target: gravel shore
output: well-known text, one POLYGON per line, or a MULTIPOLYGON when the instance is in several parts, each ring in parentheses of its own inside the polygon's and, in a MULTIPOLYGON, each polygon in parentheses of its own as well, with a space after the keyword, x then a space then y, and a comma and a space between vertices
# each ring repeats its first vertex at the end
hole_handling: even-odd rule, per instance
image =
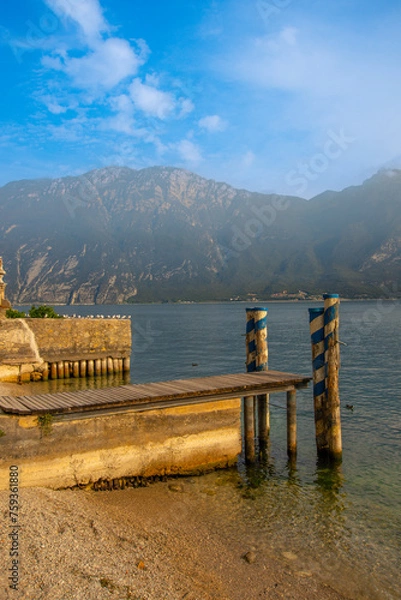
POLYGON ((20 489, 21 512, 20 516, 19 549, 21 557, 18 592, 8 588, 7 569, 10 563, 9 552, 7 500, 8 492, 0 492, 1 513, 4 517, 2 531, 2 579, 0 589, 0 598, 39 600, 100 600, 112 598, 116 600, 254 600, 258 599, 337 600, 345 597, 327 586, 317 574, 298 566, 298 557, 290 552, 277 559, 267 550, 258 546, 257 539, 235 535, 219 524, 210 502, 210 489, 203 490, 190 479, 177 482, 159 482, 148 487, 108 492, 77 490, 56 491, 40 488, 20 489))

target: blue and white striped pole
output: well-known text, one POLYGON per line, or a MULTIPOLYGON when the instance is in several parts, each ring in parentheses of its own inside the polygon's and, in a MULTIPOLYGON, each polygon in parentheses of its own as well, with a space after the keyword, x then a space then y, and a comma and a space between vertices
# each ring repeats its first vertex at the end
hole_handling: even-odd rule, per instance
POLYGON ((326 432, 325 422, 326 386, 325 346, 324 337, 324 308, 309 308, 310 329, 312 348, 313 382, 314 408, 316 442, 318 452, 327 451, 329 447, 326 432))
POLYGON ((259 371, 264 371, 268 370, 268 357, 267 334, 267 308, 256 307, 246 309, 247 324, 246 325, 246 343, 247 357, 246 364, 248 372, 259 371))
POLYGON ((327 429, 327 437, 329 445, 329 455, 335 459, 340 459, 342 454, 341 420, 340 413, 340 408, 339 387, 338 382, 340 362, 339 339, 339 294, 324 294, 324 330, 326 390, 325 414, 327 429))
POLYGON ((325 363, 328 364, 328 356, 329 340, 332 339, 336 345, 336 350, 338 353, 338 340, 339 318, 339 294, 323 294, 324 304, 324 333, 325 355, 325 363))
MULTIPOLYGON (((246 364, 247 372, 268 371, 267 323, 267 308, 256 307, 246 309, 246 364)), ((244 410, 245 456, 247 461, 253 461, 255 458, 255 399, 252 395, 244 398, 244 410)), ((269 395, 257 395, 258 429, 258 437, 260 442, 266 442, 268 438, 270 429, 268 405, 269 395)))

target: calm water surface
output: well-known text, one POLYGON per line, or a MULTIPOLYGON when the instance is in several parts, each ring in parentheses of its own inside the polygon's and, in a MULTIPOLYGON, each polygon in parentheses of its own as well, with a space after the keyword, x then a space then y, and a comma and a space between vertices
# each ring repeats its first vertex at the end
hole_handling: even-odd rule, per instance
MULTIPOLYGON (((216 490, 210 501, 216 514, 221 513, 222 527, 247 537, 251 535, 258 548, 267 548, 277 554, 290 551, 298 556, 296 569, 323 575, 333 586, 354 598, 401 599, 400 565, 401 557, 401 309, 399 302, 343 302, 340 309, 341 325, 341 360, 340 385, 342 408, 343 464, 334 469, 317 462, 314 433, 312 389, 298 391, 298 454, 296 467, 287 463, 285 394, 271 395, 271 439, 269 455, 261 467, 249 469, 240 461, 238 469, 202 476, 195 485, 211 487, 216 490), (345 409, 346 404, 354 406, 353 411, 345 409)), ((131 381, 139 383, 169 379, 245 371, 245 305, 241 303, 222 304, 152 305, 82 307, 58 307, 61 313, 83 315, 131 315, 133 343, 131 381)), ((307 308, 314 303, 269 303, 269 368, 309 375, 311 371, 311 354, 307 308)), ((76 380, 49 382, 46 388, 54 390, 60 385, 77 386, 76 380)), ((112 385, 121 383, 119 377, 107 382, 112 385)), ((101 380, 90 385, 104 385, 101 380)), ((86 386, 88 382, 82 381, 77 385, 86 386)), ((46 384, 38 384, 39 391, 46 384)))

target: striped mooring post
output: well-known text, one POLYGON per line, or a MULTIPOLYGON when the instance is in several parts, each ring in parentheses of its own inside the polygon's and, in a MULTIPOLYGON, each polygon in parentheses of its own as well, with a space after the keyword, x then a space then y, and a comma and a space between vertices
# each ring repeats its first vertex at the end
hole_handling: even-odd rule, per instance
POLYGON ((313 387, 314 405, 315 428, 317 451, 327 451, 329 447, 326 434, 324 410, 325 404, 326 377, 325 360, 324 329, 324 308, 309 308, 310 329, 312 348, 313 387))
POLYGON ((324 308, 317 308, 309 309, 310 328, 312 348, 313 382, 314 407, 316 439, 318 453, 325 454, 336 460, 341 459, 342 451, 339 391, 338 389, 338 373, 340 364, 339 343, 338 335, 339 329, 339 294, 326 294, 323 296, 324 302, 324 308))
POLYGON ((326 378, 326 395, 327 409, 326 418, 328 431, 329 453, 330 457, 334 459, 341 459, 342 453, 341 419, 340 412, 339 381, 340 356, 339 335, 339 294, 324 294, 324 330, 325 352, 326 378))
MULTIPOLYGON (((246 362, 247 372, 264 371, 268 370, 267 320, 267 308, 256 307, 246 309, 246 362)), ((244 419, 245 441, 245 454, 246 460, 251 461, 255 460, 255 396, 244 397, 244 419)), ((269 402, 269 395, 264 394, 256 396, 257 417, 259 445, 266 445, 269 437, 270 429, 269 402)))

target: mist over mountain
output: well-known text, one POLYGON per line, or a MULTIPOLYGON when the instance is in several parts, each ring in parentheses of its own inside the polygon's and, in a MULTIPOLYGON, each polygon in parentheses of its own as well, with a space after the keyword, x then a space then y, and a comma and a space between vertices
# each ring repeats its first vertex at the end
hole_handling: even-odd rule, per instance
POLYGON ((311 295, 333 291, 349 297, 372 297, 397 295, 401 272, 401 170, 382 171, 359 186, 350 187, 340 192, 325 192, 309 201, 296 197, 251 193, 177 168, 157 167, 135 170, 124 167, 110 167, 92 171, 81 176, 11 182, 0 189, 0 255, 4 258, 8 298, 15 304, 37 302, 50 304, 77 303, 118 303, 128 301, 198 300, 246 299, 250 294, 265 299, 285 290, 287 294, 303 291, 311 295))

